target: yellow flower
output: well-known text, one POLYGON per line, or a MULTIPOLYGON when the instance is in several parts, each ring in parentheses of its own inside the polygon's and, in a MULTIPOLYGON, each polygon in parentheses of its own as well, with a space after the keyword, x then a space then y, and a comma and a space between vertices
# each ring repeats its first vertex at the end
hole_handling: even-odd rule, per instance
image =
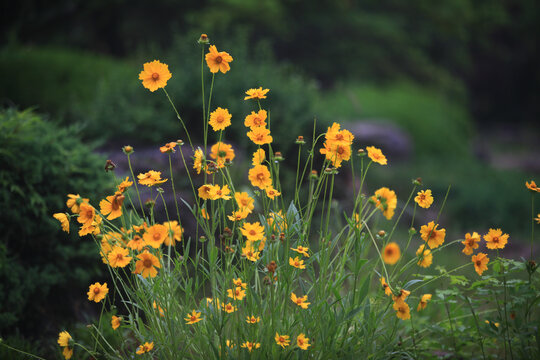
POLYGON ((279 335, 276 331, 275 339, 276 343, 283 348, 284 348, 290 345, 289 335, 279 335))
POLYGON ((217 168, 222 168, 227 161, 231 161, 235 158, 235 154, 233 149, 231 145, 222 142, 218 142, 211 147, 210 157, 217 162, 217 168))
POLYGON ((389 242, 385 247, 383 251, 382 257, 384 262, 387 264, 394 265, 399 259, 401 255, 401 252, 399 247, 397 243, 393 242, 389 242))
POLYGON ((256 349, 260 347, 260 343, 250 342, 248 341, 241 344, 242 349, 243 348, 247 348, 250 353, 253 349, 256 349))
POLYGON ((222 187, 218 185, 213 185, 210 190, 209 194, 211 200, 223 199, 224 200, 230 200, 232 196, 229 196, 230 192, 230 190, 227 184, 222 187))
POLYGON ((475 269, 476 272, 481 276, 484 271, 488 269, 487 265, 489 261, 489 259, 486 254, 481 252, 476 255, 472 255, 472 261, 474 265, 475 269))
POLYGON ((242 248, 242 256, 246 257, 249 260, 253 262, 255 262, 259 259, 260 255, 260 253, 259 251, 255 251, 254 247, 250 244, 242 248))
POLYGON ((429 190, 423 191, 423 190, 417 193, 417 195, 414 200, 421 207, 426 209, 430 207, 434 200, 432 194, 431 190, 427 189, 429 190))
POLYGON ((252 88, 250 89, 245 92, 247 96, 243 99, 245 100, 252 99, 266 99, 266 95, 269 91, 269 89, 264 89, 263 91, 262 87, 256 88, 258 89, 252 88))
POLYGON ((396 301, 398 302, 394 302, 393 307, 395 311, 396 309, 396 316, 401 319, 406 320, 410 318, 410 309, 407 303, 403 301, 396 301))
POLYGON ((108 259, 110 266, 114 268, 119 267, 124 267, 128 265, 131 261, 132 257, 128 257, 129 253, 128 249, 123 248, 119 246, 115 246, 112 250, 112 251, 108 253, 108 259))
POLYGON ((242 234, 250 241, 258 241, 263 239, 265 235, 264 233, 264 229, 259 222, 251 223, 246 222, 241 229, 240 228, 242 234))
POLYGON ((133 182, 131 181, 129 181, 129 177, 126 177, 118 186, 118 191, 123 193, 126 190, 133 185, 133 182))
POLYGON ((424 244, 420 246, 416 252, 416 256, 417 255, 419 259, 417 263, 420 266, 426 268, 430 266, 431 266, 433 259, 433 255, 429 249, 426 249, 426 245, 424 244))
POLYGON ((465 255, 471 255, 473 252, 473 250, 478 248, 480 244, 478 244, 481 240, 480 236, 477 232, 473 232, 473 234, 467 233, 465 235, 465 240, 461 243, 466 246, 465 247, 462 251, 465 255))
POLYGON ((530 180, 532 181, 530 183, 526 181, 526 186, 530 191, 535 192, 540 192, 540 188, 536 185, 535 181, 530 180))
POLYGON ((234 306, 230 303, 226 303, 228 304, 222 304, 222 310, 228 313, 232 313, 236 311, 237 309, 238 308, 234 306))
POLYGON ((381 283, 381 285, 386 295, 388 296, 392 295, 392 292, 390 287, 387 283, 384 277, 381 277, 380 281, 381 283))
POLYGON ((247 211, 249 214, 254 208, 254 199, 249 196, 247 192, 236 192, 234 196, 235 196, 235 199, 240 211, 247 211))
POLYGON ((237 287, 240 287, 246 289, 247 285, 247 283, 244 283, 241 278, 237 278, 232 280, 234 285, 237 287))
POLYGON ((94 221, 95 213, 95 209, 90 205, 86 203, 81 203, 79 209, 79 216, 77 217, 77 221, 82 224, 85 225, 89 225, 94 221))
POLYGON ((272 143, 273 139, 271 135, 270 134, 270 130, 264 127, 253 127, 247 134, 247 135, 254 144, 261 145, 268 144, 272 143))
POLYGON ((212 127, 214 131, 224 130, 227 127, 231 125, 231 120, 232 116, 229 112, 228 109, 224 109, 220 107, 217 108, 217 109, 210 114, 210 118, 209 123, 212 127))
POLYGON ((309 343, 309 338, 306 338, 304 333, 301 333, 301 334, 297 336, 297 346, 303 350, 307 350, 308 347, 312 345, 310 344, 309 343))
POLYGON ((228 297, 232 298, 234 300, 243 300, 243 299, 246 295, 244 290, 240 287, 236 287, 236 288, 227 290, 228 297))
POLYGON ((330 126, 325 134, 325 138, 326 142, 330 145, 335 145, 348 146, 352 145, 354 137, 351 132, 345 129, 340 130, 341 125, 334 122, 331 127, 330 126))
POLYGON ((196 323, 202 320, 201 317, 201 312, 195 311, 197 310, 192 310, 192 314, 188 313, 186 318, 184 318, 186 321, 186 323, 191 325, 196 323))
POLYGON ((68 360, 73 356, 73 349, 68 347, 64 347, 63 351, 62 353, 65 359, 68 360))
POLYGON ((309 248, 308 247, 304 247, 300 245, 296 248, 289 248, 292 250, 299 253, 305 255, 303 256, 309 257, 308 250, 309 252, 309 248))
POLYGON ((143 344, 142 344, 137 348, 136 353, 140 355, 151 351, 152 350, 154 346, 153 342, 150 343, 146 342, 143 344))
POLYGON ((289 259, 289 264, 294 267, 300 269, 305 269, 304 260, 301 260, 297 257, 294 258, 294 260, 291 256, 289 259))
POLYGON ((252 162, 252 164, 253 166, 260 165, 263 163, 266 158, 265 155, 265 151, 261 148, 258 149, 258 150, 253 153, 252 162))
POLYGON ((194 156, 194 161, 193 170, 194 168, 197 172, 197 174, 200 174, 201 170, 203 170, 203 162, 204 156, 203 151, 199 148, 195 151, 194 156))
POLYGON ((161 179, 161 172, 151 170, 146 173, 142 173, 137 175, 138 181, 139 179, 139 184, 149 186, 149 187, 163 183, 167 181, 167 179, 161 179))
POLYGON ((91 233, 91 234, 96 235, 100 233, 100 227, 102 220, 102 219, 99 215, 95 215, 93 221, 83 224, 79 231, 79 236, 84 236, 91 233))
POLYGON ((228 219, 231 221, 239 221, 245 219, 249 215, 249 211, 246 210, 248 209, 241 209, 243 210, 234 211, 231 215, 227 215, 228 219))
POLYGON ((153 301, 153 305, 152 303, 153 309, 154 309, 159 311, 160 317, 165 317, 165 311, 161 306, 157 305, 156 301, 153 301))
POLYGON ((401 302, 405 301, 410 294, 410 291, 404 290, 406 289, 401 289, 399 295, 397 296, 392 295, 392 300, 393 298, 394 302, 401 302))
POLYGON ((199 187, 198 192, 199 197, 205 200, 209 200, 211 197, 210 192, 212 189, 213 185, 209 184, 206 184, 199 187))
POLYGON ((267 114, 266 110, 261 109, 256 113, 252 110, 251 114, 246 116, 245 118, 244 125, 252 130, 253 130, 258 127, 266 127, 267 123, 266 125, 267 114))
POLYGON ((168 232, 168 236, 164 239, 164 244, 167 246, 174 246, 176 241, 180 242, 182 239, 183 230, 176 220, 172 221, 168 221, 163 223, 168 232))
POLYGON ((423 294, 421 298, 417 308, 417 311, 420 311, 426 308, 427 306, 428 301, 431 300, 432 296, 431 294, 423 294))
POLYGON ((420 231, 422 239, 427 242, 429 247, 433 249, 438 247, 444 243, 445 236, 447 231, 444 229, 437 230, 437 226, 440 224, 436 224, 432 221, 425 225, 422 226, 420 231))
POLYGON ((267 187, 272 185, 271 175, 268 169, 265 165, 258 165, 253 167, 253 168, 249 170, 249 179, 252 185, 259 188, 263 190, 267 187))
POLYGON ((287 226, 286 219, 281 210, 280 209, 277 213, 275 212, 271 212, 268 214, 267 221, 268 224, 273 231, 284 232, 287 228, 287 226))
POLYGON ((138 235, 136 235, 127 243, 127 247, 128 247, 133 250, 140 251, 144 248, 145 244, 143 238, 138 235))
POLYGON ((163 88, 167 85, 167 81, 173 76, 168 69, 168 65, 164 64, 157 60, 154 61, 143 64, 143 70, 139 75, 139 80, 143 80, 142 81, 143 86, 153 92, 159 88, 163 88))
POLYGON ((387 165, 387 160, 385 156, 380 149, 377 148, 373 146, 367 146, 366 149, 368 153, 368 157, 374 162, 378 163, 382 165, 387 165))
POLYGON ((177 142, 168 142, 170 143, 166 143, 164 146, 160 147, 160 152, 163 153, 173 153, 176 151, 175 148, 177 144, 177 142))
POLYGON ((350 160, 351 152, 351 145, 344 145, 338 142, 332 143, 326 141, 323 145, 324 147, 320 149, 320 153, 326 156, 326 160, 330 161, 336 168, 340 167, 342 162, 350 160))
POLYGON ((105 282, 102 286, 99 282, 97 282, 91 285, 90 285, 88 293, 87 291, 88 299, 88 300, 93 301, 97 303, 104 299, 107 294, 109 290, 106 283, 105 282))
POLYGON ((297 297, 295 293, 293 292, 292 291, 290 298, 295 304, 299 306, 303 309, 308 309, 308 307, 310 304, 311 303, 307 302, 308 298, 307 294, 302 297, 297 297))
POLYGON ((65 347, 69 346, 69 343, 72 338, 70 334, 66 331, 63 331, 59 333, 59 336, 57 341, 58 343, 61 347, 65 347))
POLYGON ((205 208, 204 208, 202 209, 201 210, 201 215, 203 218, 208 220, 210 218, 205 208))
POLYGON ((393 217, 395 210, 397 206, 397 197, 394 191, 389 189, 384 186, 376 191, 374 195, 371 199, 375 204, 376 207, 382 211, 384 216, 389 220, 393 217))
POLYGON ((114 315, 113 314, 111 321, 111 325, 113 329, 114 330, 115 330, 120 326, 123 319, 121 318, 123 317, 118 317, 114 315))
POLYGON ((108 215, 106 219, 111 220, 116 219, 122 215, 122 207, 125 196, 119 191, 112 196, 108 196, 104 199, 100 201, 100 210, 103 215, 108 215))
POLYGON ((155 248, 159 248, 163 242, 164 242, 168 235, 168 228, 163 225, 159 224, 155 224, 147 229, 147 231, 142 235, 146 245, 149 245, 155 248))
POLYGON ((54 216, 53 217, 60 222, 63 231, 69 233, 69 221, 68 216, 64 213, 56 213, 52 215, 54 216))
POLYGON ((539 224, 540 224, 540 212, 534 220, 539 224))
POLYGON ((488 234, 487 234, 483 236, 485 241, 486 241, 486 247, 489 249, 503 249, 507 243, 508 241, 509 235, 507 234, 503 234, 501 229, 491 229, 490 227, 488 234))
POLYGON ((274 198, 281 195, 281 193, 272 187, 267 187, 265 190, 267 197, 273 200, 276 199, 274 198))
POLYGON ((224 74, 231 69, 229 63, 233 61, 233 59, 227 52, 218 52, 215 45, 211 45, 209 48, 209 52, 205 55, 205 59, 210 70, 214 74, 220 71, 224 74))
POLYGON ((157 274, 157 268, 161 267, 159 259, 152 254, 146 250, 137 256, 138 260, 135 265, 135 269, 134 274, 142 274, 143 278, 147 278, 149 276, 154 278, 157 274))
POLYGON ((251 316, 247 316, 246 318, 246 322, 250 324, 254 324, 259 322, 260 321, 260 317, 254 317, 253 315, 251 316))
POLYGON ((78 214, 80 210, 80 204, 89 202, 89 198, 83 198, 78 194, 76 195, 72 194, 68 194, 68 199, 66 202, 67 207, 75 214, 78 214))

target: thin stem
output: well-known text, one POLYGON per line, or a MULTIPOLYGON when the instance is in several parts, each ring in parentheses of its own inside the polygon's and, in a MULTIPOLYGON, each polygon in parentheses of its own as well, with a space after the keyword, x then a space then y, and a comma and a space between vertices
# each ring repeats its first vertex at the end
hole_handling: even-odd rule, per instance
POLYGON ((481 348, 484 360, 486 359, 486 357, 483 344, 483 338, 481 333, 480 330, 477 317, 475 313, 469 298, 465 295, 464 296, 469 306, 474 319, 477 331, 479 338, 481 348))
MULTIPOLYGON (((174 183, 173 171, 172 166, 171 154, 169 152, 169 163, 171 178, 171 182, 174 200, 176 208, 177 215, 179 224, 181 226, 180 220, 180 216, 178 204, 176 194, 174 183)), ((183 149, 179 148, 179 151, 182 152, 182 150, 183 149)))
POLYGON ((128 164, 132 177, 135 187, 141 209, 141 211, 144 219, 145 215, 144 208, 142 204, 142 202, 138 188, 137 182, 137 178, 135 178, 131 163, 130 159, 130 155, 129 153, 127 154, 128 164))
POLYGON ((194 152, 194 147, 190 138, 189 133, 178 111, 165 88, 163 88, 163 90, 167 97, 176 114, 177 117, 181 123, 186 133, 186 135, 188 139, 188 141, 191 147, 193 152, 194 152))

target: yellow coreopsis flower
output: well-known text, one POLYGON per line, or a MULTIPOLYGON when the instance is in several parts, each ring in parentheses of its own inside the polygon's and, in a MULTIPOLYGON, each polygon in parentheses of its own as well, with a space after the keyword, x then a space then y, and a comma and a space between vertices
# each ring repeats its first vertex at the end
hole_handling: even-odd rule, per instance
POLYGON ((240 228, 242 234, 250 241, 258 241, 263 239, 265 235, 264 230, 264 228, 259 222, 251 223, 246 222, 241 229, 240 228))
POLYGON ((229 196, 230 192, 230 190, 227 184, 225 184, 222 188, 218 185, 213 185, 210 189, 209 193, 211 201, 212 200, 219 200, 217 199, 230 200, 232 196, 229 196))
POLYGON ((109 290, 106 283, 105 282, 102 286, 99 282, 97 282, 91 285, 90 285, 88 293, 87 291, 88 299, 88 300, 93 301, 97 303, 104 299, 106 295, 107 295, 109 290))
POLYGON ((427 189, 429 190, 423 190, 417 193, 417 195, 414 200, 421 207, 426 209, 430 207, 434 200, 432 194, 431 190, 427 189))
POLYGON ((218 131, 223 130, 227 127, 231 125, 231 120, 232 116, 229 112, 228 109, 224 108, 218 107, 215 111, 211 112, 210 117, 209 123, 212 127, 214 131, 218 131))
POLYGON ((423 225, 420 231, 422 239, 427 242, 428 246, 432 249, 436 248, 443 244, 445 239, 446 231, 445 229, 436 229, 440 224, 436 224, 432 221, 427 224, 428 225, 423 225))
POLYGON ((242 348, 246 348, 250 353, 253 349, 256 349, 260 347, 260 343, 252 342, 247 341, 247 342, 242 343, 241 346, 242 348))
POLYGON ((104 199, 100 201, 100 210, 103 215, 108 215, 106 219, 111 220, 116 219, 122 215, 122 205, 125 198, 122 192, 118 191, 113 196, 108 196, 104 199))
POLYGON ((192 310, 192 313, 190 314, 188 313, 186 318, 184 318, 186 322, 186 323, 191 325, 196 323, 202 320, 201 316, 201 312, 195 311, 197 310, 192 310))
POLYGON ((277 197, 281 195, 281 192, 278 191, 272 187, 267 187, 265 190, 267 197, 273 200, 277 197))
POLYGON ((167 179, 161 179, 161 172, 151 170, 146 173, 144 173, 138 174, 137 179, 138 177, 139 184, 144 185, 150 187, 156 185, 161 184, 167 181, 167 179))
POLYGON ((68 216, 64 213, 56 213, 52 215, 54 216, 53 217, 60 222, 63 231, 69 233, 69 220, 68 216))
POLYGON ((294 267, 300 269, 305 269, 306 267, 304 264, 304 260, 299 259, 299 257, 295 257, 294 260, 291 256, 289 259, 289 264, 294 267))
POLYGON ((240 211, 247 211, 249 214, 254 208, 254 199, 249 196, 247 192, 236 192, 234 196, 235 196, 235 199, 240 211))
POLYGON ((199 148, 195 151, 194 155, 194 159, 193 170, 194 168, 197 172, 197 174, 200 174, 203 169, 204 165, 203 166, 204 155, 203 151, 199 148))
POLYGON ((259 148, 258 150, 253 153, 252 162, 252 166, 261 165, 264 161, 266 159, 265 152, 262 148, 259 148))
POLYGON ((136 351, 136 353, 140 355, 151 351, 153 349, 154 345, 154 343, 153 342, 147 343, 149 342, 145 342, 144 344, 139 345, 139 346, 136 351))
POLYGON ((290 248, 290 249, 303 255, 307 257, 309 257, 308 250, 309 252, 309 248, 308 247, 304 247, 300 245, 296 248, 290 248))
POLYGON ((290 298, 295 304, 299 306, 303 309, 307 309, 310 304, 311 303, 307 302, 308 298, 307 294, 302 297, 297 297, 295 293, 293 292, 292 291, 290 298))
POLYGON ((484 235, 484 239, 486 242, 486 247, 489 249, 503 249, 506 245, 508 241, 509 235, 507 234, 503 234, 501 229, 489 229, 489 230, 488 234, 484 235))
POLYGON ((118 317, 114 315, 113 314, 111 321, 111 325, 113 329, 114 330, 115 330, 120 326, 123 319, 122 317, 118 317))
POLYGON ((473 255, 471 259, 474 265, 475 269, 476 272, 481 276, 484 271, 488 269, 487 265, 489 261, 489 259, 486 254, 481 252, 476 255, 473 255))
POLYGON ((143 249, 146 244, 145 243, 142 237, 138 235, 136 235, 127 243, 127 247, 128 247, 133 250, 140 251, 143 249))
POLYGON ((531 180, 531 182, 526 182, 526 186, 530 191, 535 192, 540 192, 540 187, 537 186, 535 182, 531 180))
POLYGON ((389 220, 393 217, 395 210, 397 206, 397 197, 395 192, 385 187, 382 187, 376 191, 374 195, 371 199, 375 204, 376 207, 382 211, 384 216, 389 220))
POLYGON ((394 265, 399 259, 401 255, 401 252, 399 247, 397 243, 393 242, 389 242, 385 247, 382 254, 383 261, 387 264, 394 265))
POLYGON ((157 60, 143 64, 143 70, 139 75, 139 80, 141 80, 144 87, 153 92, 160 88, 164 88, 167 84, 167 82, 172 76, 171 72, 168 69, 168 65, 164 64, 157 60))
POLYGON ((78 214, 80 210, 80 204, 89 202, 89 198, 82 198, 79 194, 73 195, 75 194, 68 194, 68 199, 66 202, 67 207, 75 214, 78 214))
POLYGON ((268 144, 272 143, 273 139, 273 138, 270 134, 270 130, 266 128, 261 126, 262 127, 253 127, 247 134, 247 135, 254 144, 261 145, 268 144))
POLYGON ((161 153, 173 153, 176 151, 175 148, 178 144, 177 142, 171 142, 167 143, 163 146, 159 148, 161 153))
POLYGON ((473 252, 473 250, 478 248, 480 244, 478 244, 481 240, 480 236, 477 232, 473 232, 473 234, 467 233, 465 235, 465 240, 461 243, 466 247, 461 251, 466 255, 471 255, 473 252))
POLYGON ((118 191, 123 193, 124 192, 130 187, 134 184, 133 183, 132 181, 129 181, 129 177, 126 177, 118 186, 118 191))
POLYGON ((399 295, 395 296, 396 295, 392 295, 392 299, 396 302, 405 301, 410 294, 410 291, 403 289, 401 289, 399 293, 399 295))
POLYGON ((247 285, 247 283, 243 282, 241 278, 237 278, 232 280, 233 284, 237 287, 240 287, 246 289, 247 285))
POLYGON ((410 318, 410 310, 409 306, 406 302, 402 301, 395 301, 393 305, 394 310, 396 310, 396 316, 402 320, 406 320, 410 318))
POLYGON ((290 345, 290 341, 289 338, 291 338, 287 335, 280 335, 276 332, 275 338, 276 344, 284 348, 290 345))
POLYGON ((420 311, 426 308, 427 306, 428 301, 431 300, 432 296, 431 294, 423 294, 421 298, 417 308, 417 311, 420 311))
POLYGON ((254 317, 253 315, 251 316, 247 316, 246 318, 246 322, 250 324, 254 324, 259 322, 260 321, 260 317, 254 317))
POLYGON ((297 336, 297 346, 303 350, 307 350, 308 347, 312 345, 310 344, 309 343, 309 338, 305 337, 305 334, 302 333, 297 336))
POLYGON ((268 187, 272 185, 271 175, 268 169, 265 165, 258 165, 253 167, 253 168, 249 170, 249 179, 252 185, 259 188, 263 190, 268 187))
POLYGON ((226 161, 232 161, 235 157, 235 153, 231 145, 222 142, 218 142, 211 147, 210 156, 211 159, 215 160, 218 168, 224 168, 226 161))
POLYGON ((147 231, 142 235, 146 245, 150 245, 154 248, 159 248, 163 243, 168 236, 169 229, 165 226, 161 224, 155 224, 147 229, 147 231))
POLYGON ((249 261, 256 262, 260 257, 260 253, 259 251, 255 251, 255 248, 250 244, 242 248, 242 256, 246 257, 246 259, 251 260, 249 261))
POLYGON ((227 290, 228 297, 232 298, 234 300, 243 300, 243 299, 246 295, 245 290, 244 290, 240 287, 235 287, 237 288, 227 290))
POLYGON ((57 341, 58 343, 61 347, 65 347, 69 346, 69 343, 72 338, 70 334, 66 331, 63 331, 59 333, 59 336, 57 341))
POLYGON ((266 127, 267 123, 266 124, 267 114, 266 110, 261 109, 256 113, 252 110, 251 114, 246 116, 244 123, 245 126, 248 127, 252 130, 255 128, 260 127, 266 127))
POLYGON ((152 277, 156 277, 158 272, 156 268, 160 268, 161 267, 159 259, 157 257, 145 250, 145 251, 137 256, 138 260, 135 265, 135 269, 134 274, 140 274, 143 278, 147 278, 148 276, 152 277))
POLYGON ((132 257, 129 257, 129 250, 119 246, 115 246, 112 250, 112 251, 108 253, 108 259, 110 266, 114 268, 119 267, 124 267, 128 265, 131 261, 132 257))
POLYGON ((233 61, 233 57, 226 52, 218 52, 215 45, 211 45, 209 48, 209 52, 205 55, 205 59, 210 70, 214 74, 220 71, 224 74, 230 70, 230 66, 229 63, 233 61))
POLYGON ((381 276, 380 281, 382 288, 387 296, 391 296, 392 295, 392 291, 390 287, 387 283, 384 277, 382 277, 381 276))
POLYGON ((231 303, 226 303, 228 304, 222 304, 222 310, 228 313, 231 313, 236 311, 237 309, 237 307, 232 305, 231 303))
POLYGON ((176 242, 180 242, 182 239, 183 230, 176 220, 172 220, 174 221, 168 221, 163 223, 163 226, 167 229, 168 233, 168 235, 164 240, 164 244, 167 246, 174 246, 176 242))
POLYGON ((387 160, 385 156, 380 149, 377 148, 373 146, 367 146, 366 149, 368 153, 368 157, 374 162, 378 163, 382 165, 387 165, 387 160))
POLYGON ((245 100, 252 99, 266 99, 266 95, 269 91, 269 89, 264 89, 261 87, 257 88, 252 88, 248 90, 245 92, 247 96, 243 99, 245 100))
POLYGON ((431 254, 431 250, 427 249, 425 244, 424 244, 420 246, 416 252, 416 256, 417 255, 419 259, 417 263, 420 266, 426 268, 430 266, 431 266, 433 259, 433 254, 431 254))

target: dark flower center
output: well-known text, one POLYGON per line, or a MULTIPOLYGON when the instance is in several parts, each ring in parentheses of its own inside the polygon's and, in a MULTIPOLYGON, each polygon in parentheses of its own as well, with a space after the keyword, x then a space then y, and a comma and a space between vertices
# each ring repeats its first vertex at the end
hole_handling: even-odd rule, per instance
POLYGON ((151 268, 153 266, 152 261, 152 260, 147 258, 143 260, 143 266, 146 268, 151 268))
POLYGON ((221 56, 217 56, 215 59, 215 62, 219 64, 223 61, 222 57, 221 56))
POLYGON ((152 79, 154 80, 158 80, 159 78, 159 74, 157 73, 153 73, 152 75, 152 79))

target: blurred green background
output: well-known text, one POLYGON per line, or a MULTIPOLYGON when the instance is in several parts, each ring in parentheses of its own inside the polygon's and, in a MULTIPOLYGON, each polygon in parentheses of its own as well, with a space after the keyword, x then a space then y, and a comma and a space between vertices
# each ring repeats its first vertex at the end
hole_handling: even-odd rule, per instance
POLYGON ((429 0, 407 1, 206 0, 197 2, 124 0, 56 1, 21 0, 1 3, 0 94, 0 183, 0 221, 0 336, 47 353, 56 351, 45 336, 55 337, 60 326, 84 321, 90 311, 81 296, 90 280, 103 275, 92 251, 84 251, 90 240, 67 239, 51 218, 53 212, 64 211, 65 193, 80 193, 95 200, 107 192, 107 179, 101 170, 106 157, 118 155, 123 144, 156 151, 163 143, 183 137, 179 125, 162 92, 150 93, 137 80, 143 63, 157 58, 168 64, 173 76, 167 87, 198 143, 200 139, 200 46, 196 41, 201 33, 208 33, 211 42, 234 57, 231 72, 217 77, 213 105, 230 108, 234 122, 226 137, 238 149, 248 145, 243 120, 253 104, 242 101, 245 89, 261 86, 272 89, 266 105, 271 111, 275 149, 282 151, 293 170, 296 153, 294 139, 300 134, 309 139, 314 117, 321 132, 335 120, 353 130, 358 140, 355 146, 379 145, 388 156, 390 166, 373 170, 366 191, 385 185, 396 190, 401 201, 406 200, 412 178, 420 177, 436 196, 435 208, 418 221, 433 219, 449 184, 453 187, 441 222, 452 238, 470 231, 487 232, 488 227, 502 227, 512 238, 508 257, 526 256, 530 225, 530 195, 524 188, 525 180, 540 179, 540 116, 538 36, 539 12, 537 1, 458 0, 438 3, 429 0), (37 309, 31 304, 36 297, 44 299, 37 309), (66 266, 76 270, 64 277, 66 266))

